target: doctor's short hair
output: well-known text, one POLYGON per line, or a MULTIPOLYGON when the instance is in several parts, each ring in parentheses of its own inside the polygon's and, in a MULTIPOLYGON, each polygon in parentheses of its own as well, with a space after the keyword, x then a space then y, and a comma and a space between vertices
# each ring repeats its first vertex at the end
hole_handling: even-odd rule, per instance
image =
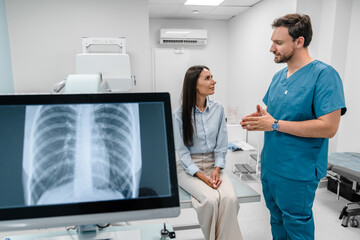
POLYGON ((281 27, 287 27, 288 29, 289 34, 293 39, 293 41, 300 37, 304 37, 304 47, 308 47, 312 39, 313 32, 312 29, 311 20, 309 16, 305 14, 288 14, 286 15, 281 17, 274 20, 271 26, 274 28, 281 27))

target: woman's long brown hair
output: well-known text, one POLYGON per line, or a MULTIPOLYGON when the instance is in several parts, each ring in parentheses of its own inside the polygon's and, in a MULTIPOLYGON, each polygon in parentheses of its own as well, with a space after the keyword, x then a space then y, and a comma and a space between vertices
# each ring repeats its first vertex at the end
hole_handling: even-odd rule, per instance
POLYGON ((183 139, 185 146, 193 146, 193 141, 194 127, 196 128, 195 114, 196 98, 196 85, 199 77, 201 73, 204 68, 209 70, 209 68, 201 65, 196 65, 198 66, 193 66, 188 69, 185 75, 183 84, 182 95, 182 119, 183 135, 183 139), (192 111, 194 117, 192 120, 192 111))

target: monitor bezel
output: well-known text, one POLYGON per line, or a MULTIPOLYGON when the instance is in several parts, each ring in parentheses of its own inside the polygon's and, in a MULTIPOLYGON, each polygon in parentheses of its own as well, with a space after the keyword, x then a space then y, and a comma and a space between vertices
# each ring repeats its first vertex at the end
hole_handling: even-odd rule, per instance
POLYGON ((168 150, 168 157, 170 176, 171 196, 149 197, 108 201, 94 202, 71 203, 67 204, 17 207, 4 209, 0 209, 0 231, 12 229, 30 229, 34 227, 38 228, 41 221, 41 227, 48 227, 78 225, 79 219, 85 219, 84 217, 88 216, 94 219, 86 219, 86 224, 98 223, 108 219, 112 222, 117 221, 124 221, 145 219, 149 218, 148 210, 156 212, 156 215, 150 214, 151 218, 176 216, 180 213, 179 206, 179 200, 177 179, 172 117, 170 98, 169 93, 97 93, 93 94, 26 94, 0 95, 0 105, 27 105, 60 104, 112 103, 164 102, 164 109, 168 150), (168 210, 168 215, 161 214, 162 210, 168 210))

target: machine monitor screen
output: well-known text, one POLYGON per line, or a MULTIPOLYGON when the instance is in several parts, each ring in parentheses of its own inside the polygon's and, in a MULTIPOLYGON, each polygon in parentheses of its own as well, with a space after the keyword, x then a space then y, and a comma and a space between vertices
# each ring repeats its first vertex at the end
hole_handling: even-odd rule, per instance
POLYGON ((94 94, 5 95, 0 97, 0 230, 5 231, 21 229, 82 225, 175 216, 179 215, 179 204, 170 98, 168 93, 102 93, 94 94))

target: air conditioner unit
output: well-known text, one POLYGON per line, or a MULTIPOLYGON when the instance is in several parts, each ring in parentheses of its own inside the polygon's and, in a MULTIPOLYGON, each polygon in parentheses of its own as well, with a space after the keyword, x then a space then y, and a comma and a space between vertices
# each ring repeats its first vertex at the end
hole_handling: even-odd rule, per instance
POLYGON ((173 45, 206 45, 207 41, 207 30, 195 29, 160 29, 160 44, 173 45))

